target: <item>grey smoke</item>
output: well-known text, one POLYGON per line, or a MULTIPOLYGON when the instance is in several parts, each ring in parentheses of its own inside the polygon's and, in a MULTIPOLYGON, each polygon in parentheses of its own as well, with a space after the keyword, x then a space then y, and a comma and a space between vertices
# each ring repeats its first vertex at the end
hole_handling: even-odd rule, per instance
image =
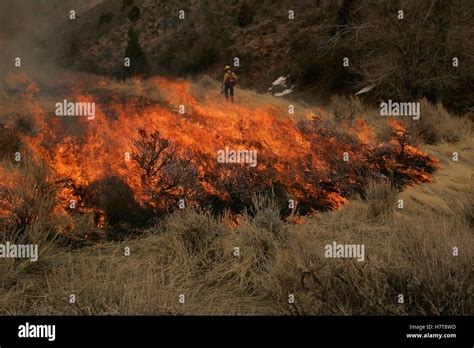
POLYGON ((64 49, 65 39, 62 28, 66 25, 76 25, 68 20, 69 10, 74 9, 79 16, 103 0, 0 0, 0 52, 0 85, 8 73, 15 71, 14 62, 15 57, 20 57, 22 61, 22 70, 35 79, 47 81, 53 79, 57 66, 55 59, 59 49, 64 49))

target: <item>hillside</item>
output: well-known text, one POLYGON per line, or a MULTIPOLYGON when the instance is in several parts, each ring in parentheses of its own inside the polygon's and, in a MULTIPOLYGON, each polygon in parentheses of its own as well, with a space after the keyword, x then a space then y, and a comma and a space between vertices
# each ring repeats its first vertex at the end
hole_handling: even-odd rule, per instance
POLYGON ((0 315, 201 315, 226 314, 307 315, 469 315, 474 314, 473 232, 474 223, 472 123, 474 97, 472 55, 472 1, 278 0, 175 0, 7 1, 0 4, 0 48, 6 52, 0 60, 0 315), (238 56, 236 97, 228 100, 221 91, 222 69, 238 56), (37 247, 37 257, 5 253, 9 245, 37 247), (70 9, 77 9, 77 18, 68 19, 70 9), (122 65, 129 55, 131 67, 122 65))
POLYGON ((147 65, 141 64, 138 72, 148 75, 186 76, 205 73, 220 81, 223 67, 234 63, 234 58, 239 57, 239 65, 236 69, 242 86, 266 93, 272 82, 281 76, 288 76, 288 87, 295 86, 293 94, 314 100, 327 100, 332 93, 354 93, 365 86, 377 86, 363 97, 376 103, 382 98, 398 98, 403 100, 426 97, 432 102, 443 101, 445 105, 463 114, 471 109, 474 70, 468 63, 452 67, 453 56, 462 62, 468 62, 474 48, 470 38, 474 33, 468 21, 473 10, 469 1, 457 0, 451 3, 426 1, 408 2, 379 2, 370 0, 270 1, 239 0, 231 1, 208 1, 186 0, 172 2, 156 0, 124 0, 103 2, 73 23, 65 23, 60 30, 66 40, 60 51, 64 66, 104 75, 121 77, 123 73, 123 60, 128 42, 128 32, 132 27, 138 36, 137 57, 146 57, 147 65), (402 19, 398 19, 400 8, 405 14, 402 19), (343 66, 345 57, 349 59, 348 64, 343 66), (179 19, 181 9, 185 19, 179 19))
MULTIPOLYGON (((423 103, 424 113, 430 115, 434 124, 425 124, 425 129, 434 130, 443 116, 446 127, 437 130, 435 145, 423 145, 423 134, 418 140, 421 150, 439 160, 439 168, 427 183, 418 183, 398 192, 384 180, 370 183, 362 195, 353 197, 337 210, 304 215, 297 210, 284 217, 278 191, 266 196, 255 195, 247 209, 238 214, 231 212, 215 215, 204 206, 176 209, 172 214, 155 212, 156 217, 140 228, 131 220, 130 213, 136 214, 136 206, 130 204, 129 190, 144 192, 133 186, 133 166, 121 166, 121 144, 136 136, 126 130, 139 129, 139 120, 175 141, 188 141, 195 150, 205 148, 207 144, 194 143, 195 133, 206 129, 206 118, 217 120, 225 105, 218 101, 218 84, 208 78, 191 81, 157 80, 119 82, 86 75, 76 75, 74 79, 64 78, 56 91, 78 93, 79 80, 87 81, 89 97, 99 98, 105 114, 98 113, 94 120, 47 119, 42 112, 55 99, 50 90, 28 88, 29 94, 1 94, 2 118, 10 126, 2 130, 2 139, 11 139, 2 144, 0 174, 5 201, 1 202, 0 213, 8 212, 8 204, 14 204, 14 219, 1 221, 9 241, 27 241, 39 244, 40 255, 37 262, 10 259, 0 264, 0 313, 45 315, 134 314, 170 315, 183 314, 244 314, 379 315, 383 314, 456 315, 472 313, 472 247, 472 208, 470 175, 474 165, 468 124, 446 115, 442 108, 423 103), (324 255, 324 245, 334 243, 364 243, 367 247, 364 261, 327 259, 324 255), (25 149, 30 159, 34 152, 41 155, 44 163, 28 161, 16 166, 9 159, 16 143, 25 149), (186 91, 190 109, 184 117, 177 112, 176 103, 186 91), (75 211, 64 207, 68 194, 84 200, 75 211), (94 220, 94 207, 105 209, 106 220, 94 220), (406 297, 404 305, 396 302, 400 293, 406 297), (452 152, 459 152, 460 161, 452 161, 452 152), (201 119, 207 107, 214 112, 201 119), (71 293, 77 298, 74 304, 68 303, 71 293), (288 303, 288 295, 295 295, 295 303, 288 303), (124 134, 119 140, 114 134, 117 129, 124 134), (403 209, 397 208, 400 197, 404 202, 403 209), (185 124, 187 132, 175 134, 185 124), (183 293, 186 299, 185 305, 178 301, 183 293), (32 121, 19 117, 29 113, 32 121), (105 173, 107 180, 98 180, 105 173), (453 256, 455 246, 460 252, 453 256)), ((241 100, 247 113, 237 112, 239 104, 227 107, 228 131, 239 130, 233 119, 239 115, 245 140, 250 140, 252 122, 269 122, 274 127, 288 127, 285 114, 278 112, 286 106, 281 99, 243 90, 241 100), (272 113, 272 117, 251 121, 252 109, 272 113)), ((365 115, 369 127, 377 133, 384 129, 378 113, 351 99, 335 101, 331 110, 310 109, 329 123, 344 115, 347 122, 356 112, 365 115)), ((213 122, 224 138, 230 136, 224 125, 213 122)), ((261 129, 251 141, 267 142, 261 129)), ((298 104, 298 118, 304 121, 306 108, 298 104)), ((414 136, 416 126, 408 124, 414 136)), ((360 128, 356 115, 352 122, 360 128)))

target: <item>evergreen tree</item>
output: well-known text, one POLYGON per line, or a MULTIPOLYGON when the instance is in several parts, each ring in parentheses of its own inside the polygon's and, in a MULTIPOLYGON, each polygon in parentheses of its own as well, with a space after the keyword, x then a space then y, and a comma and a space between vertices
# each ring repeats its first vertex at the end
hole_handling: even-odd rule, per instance
POLYGON ((237 23, 239 27, 244 27, 252 23, 255 13, 254 8, 250 7, 246 0, 244 1, 241 6, 238 16, 237 23))
POLYGON ((130 59, 130 66, 124 66, 123 74, 124 78, 128 78, 134 76, 147 76, 149 73, 149 68, 145 54, 142 49, 139 42, 138 36, 134 29, 132 25, 128 31, 128 42, 127 46, 125 50, 124 57, 130 59))

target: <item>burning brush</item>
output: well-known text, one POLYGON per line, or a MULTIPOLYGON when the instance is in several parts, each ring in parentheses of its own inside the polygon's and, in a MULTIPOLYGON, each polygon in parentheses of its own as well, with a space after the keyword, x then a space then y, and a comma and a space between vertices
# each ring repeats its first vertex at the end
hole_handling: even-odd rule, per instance
MULTIPOLYGON (((126 86, 101 81, 95 89, 74 89, 66 99, 96 104, 95 118, 58 116, 38 97, 28 94, 21 95, 32 116, 16 120, 15 133, 36 161, 46 163, 51 173, 47 179, 56 189, 56 207, 70 214, 93 213, 97 225, 129 223, 140 223, 183 206, 199 205, 216 213, 227 211, 238 213, 250 205, 255 194, 270 194, 284 208, 289 200, 297 201, 300 215, 316 211, 336 209, 357 195, 363 195, 369 182, 386 177, 399 189, 411 184, 430 181, 438 161, 410 144, 408 134, 401 123, 390 122, 392 133, 388 141, 381 140, 363 119, 356 120, 353 126, 334 127, 322 117, 312 117, 309 110, 304 118, 297 121, 284 109, 271 104, 252 108, 237 104, 223 105, 212 94, 200 101, 192 95, 189 82, 156 78, 145 82, 137 81, 126 86), (236 154, 255 154, 254 166, 242 161, 231 161, 228 149, 235 149, 236 154), (161 92, 160 97, 139 95, 147 89, 161 92), (19 123, 26 123, 28 127, 19 127, 19 123), (219 158, 227 150, 226 156, 219 158)), ((14 187, 21 184, 21 178, 9 175, 8 181, 2 179, 2 198, 14 195, 14 187)), ((3 200, 0 209, 4 218, 11 217, 11 208, 3 200)))

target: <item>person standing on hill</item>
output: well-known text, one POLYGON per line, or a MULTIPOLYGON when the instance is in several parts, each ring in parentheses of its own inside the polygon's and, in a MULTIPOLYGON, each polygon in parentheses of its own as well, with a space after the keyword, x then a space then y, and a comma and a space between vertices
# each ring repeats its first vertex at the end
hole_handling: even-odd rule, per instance
POLYGON ((234 102, 234 86, 236 85, 237 81, 237 77, 234 72, 233 73, 230 66, 226 66, 225 69, 224 77, 223 82, 223 88, 224 94, 227 100, 229 100, 229 97, 231 102, 234 102))

